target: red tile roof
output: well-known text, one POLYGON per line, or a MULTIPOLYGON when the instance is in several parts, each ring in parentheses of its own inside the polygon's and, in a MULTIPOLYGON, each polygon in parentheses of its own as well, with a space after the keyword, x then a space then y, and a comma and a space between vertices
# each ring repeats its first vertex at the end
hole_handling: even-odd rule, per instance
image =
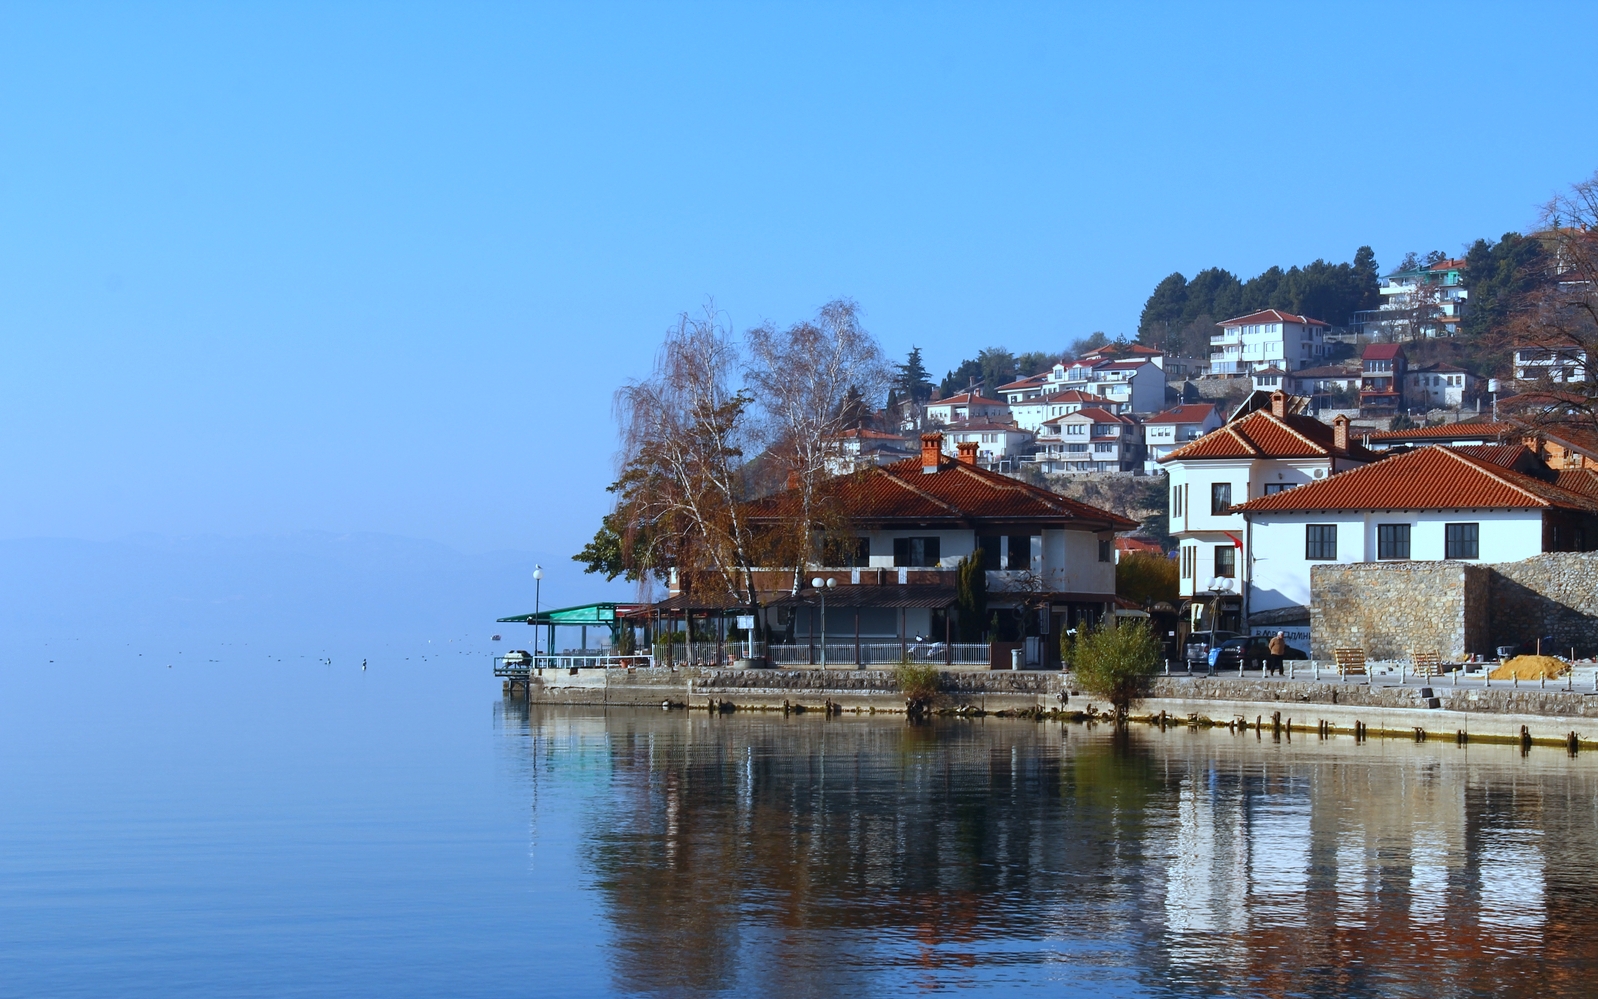
POLYGON ((890 440, 908 444, 907 438, 899 434, 888 433, 862 428, 856 428, 839 433, 834 439, 843 440, 853 439, 870 440, 890 440))
POLYGON ((976 420, 960 420, 954 421, 943 428, 946 432, 995 432, 1028 433, 1013 423, 1003 423, 984 418, 980 418, 976 420))
POLYGON ((1369 360, 1392 360, 1403 354, 1402 344, 1369 344, 1362 353, 1362 359, 1369 360))
POLYGON ((1007 405, 1003 400, 997 400, 982 395, 978 392, 966 392, 944 398, 929 401, 928 405, 959 405, 982 404, 1001 407, 1007 405))
POLYGON ((1374 462, 1378 456, 1355 441, 1351 431, 1348 449, 1338 449, 1335 445, 1332 427, 1311 417, 1294 414, 1277 418, 1267 409, 1259 409, 1159 459, 1161 463, 1178 460, 1201 459, 1342 457, 1374 462))
POLYGON ((1259 323, 1294 323, 1313 326, 1327 327, 1329 324, 1319 320, 1284 312, 1274 309, 1267 309, 1243 316, 1225 320, 1218 324, 1223 327, 1259 323))
POLYGON ((1145 420, 1145 424, 1163 424, 1202 423, 1216 412, 1215 406, 1211 404, 1190 404, 1176 407, 1149 417, 1145 420))
MULTIPOLYGON (((838 506, 849 518, 862 523, 906 520, 928 525, 939 521, 969 527, 971 520, 1036 520, 1088 530, 1134 530, 1137 522, 1011 477, 944 457, 936 473, 924 473, 921 457, 882 466, 873 466, 836 480, 838 506)), ((794 491, 786 490, 749 504, 750 518, 757 523, 789 516, 796 503, 794 491)))
POLYGON ((1395 431, 1374 432, 1368 435, 1371 442, 1392 443, 1400 442, 1423 443, 1441 443, 1471 439, 1480 440, 1518 439, 1523 432, 1515 425, 1503 422, 1463 422, 1435 426, 1411 428, 1395 431))
POLYGON ((1012 391, 1039 386, 1047 378, 1047 372, 1037 374, 999 386, 998 391, 1012 391))
POLYGON ((1454 448, 1439 446, 1420 449, 1289 490, 1255 499, 1234 509, 1250 513, 1364 510, 1538 509, 1556 508, 1598 514, 1598 500, 1501 466, 1476 454, 1479 448, 1454 448))

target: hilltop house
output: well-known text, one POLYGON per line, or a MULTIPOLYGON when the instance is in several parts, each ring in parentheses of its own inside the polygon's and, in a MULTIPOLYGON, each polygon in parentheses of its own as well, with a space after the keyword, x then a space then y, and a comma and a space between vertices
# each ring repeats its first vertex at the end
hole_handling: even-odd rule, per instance
POLYGON ((1102 403, 1099 397, 1077 390, 1067 390, 1045 395, 1039 395, 1018 403, 1011 403, 1010 412, 1017 426, 1035 434, 1041 431, 1045 423, 1058 417, 1073 413, 1085 407, 1100 407, 1102 403))
POLYGON ((1409 400, 1414 404, 1430 409, 1437 408, 1459 409, 1478 396, 1486 380, 1462 368, 1442 362, 1409 369, 1405 383, 1409 400))
POLYGON ((1406 377, 1406 358, 1401 345, 1391 343, 1369 344, 1362 354, 1362 373, 1360 391, 1360 415, 1379 416, 1392 416, 1404 410, 1403 388, 1406 377))
POLYGON ((831 439, 834 446, 825 463, 830 475, 846 474, 863 465, 881 465, 904 460, 915 455, 904 436, 861 428, 857 428, 842 433, 831 439))
POLYGON ((1045 423, 1037 441, 1037 449, 1032 457, 1039 470, 1045 472, 1125 472, 1134 470, 1142 460, 1141 423, 1136 417, 1112 412, 1103 408, 1092 407, 1080 409, 1045 423))
POLYGON ((1544 346, 1521 345, 1514 350, 1514 378, 1520 381, 1533 381, 1546 380, 1556 383, 1573 383, 1585 381, 1587 360, 1585 351, 1576 346, 1565 348, 1552 348, 1544 346))
POLYGON ((1421 560, 1516 561, 1549 551, 1588 551, 1598 547, 1598 477, 1586 470, 1554 471, 1519 443, 1509 445, 1427 446, 1285 492, 1259 496, 1238 507, 1256 554, 1245 572, 1246 611, 1251 622, 1309 619, 1310 570, 1316 563, 1421 560))
POLYGON ((1161 461, 1177 449, 1220 427, 1223 421, 1214 403, 1181 405, 1151 416, 1144 421, 1143 434, 1145 449, 1145 471, 1151 474, 1164 471, 1161 461))
MULTIPOLYGON (((1166 387, 1166 375, 1159 362, 1164 359, 1160 351, 1134 344, 1126 359, 1104 352, 1110 348, 1102 348, 1074 361, 1059 361, 1048 371, 1000 386, 998 390, 1013 406, 1070 392, 1093 397, 1093 404, 1122 413, 1152 412, 1164 407, 1166 387)), ((1024 425, 1022 416, 1017 415, 1017 424, 1024 425)))
POLYGON ((952 424, 962 420, 993 420, 1004 421, 1009 419, 1008 405, 1004 402, 984 396, 977 390, 952 395, 946 398, 928 402, 925 407, 926 420, 934 427, 952 424))
POLYGON ((1422 337, 1454 336, 1467 309, 1468 291, 1463 284, 1464 259, 1447 259, 1430 264, 1390 273, 1379 287, 1382 303, 1378 309, 1356 313, 1353 324, 1360 332, 1393 341, 1416 339, 1422 337))
POLYGON ((1211 336, 1210 375, 1221 377, 1248 377, 1256 370, 1275 367, 1287 373, 1322 363, 1326 351, 1324 337, 1328 324, 1322 321, 1273 309, 1268 309, 1221 322, 1222 333, 1211 336))
POLYGON ((981 419, 955 421, 942 429, 944 453, 952 457, 958 454, 960 444, 975 444, 978 463, 985 467, 1000 470, 1013 470, 1020 459, 1030 448, 1034 435, 1013 424, 981 419))
POLYGON ((1253 499, 1299 487, 1375 461, 1379 457, 1350 438, 1348 418, 1339 415, 1330 426, 1293 410, 1297 401, 1276 391, 1262 408, 1254 408, 1252 398, 1224 426, 1164 456, 1159 462, 1166 468, 1169 486, 1170 533, 1179 546, 1179 592, 1191 608, 1193 627, 1206 629, 1212 620, 1234 631, 1241 626, 1244 609, 1240 573, 1251 555, 1247 526, 1237 507, 1253 499))

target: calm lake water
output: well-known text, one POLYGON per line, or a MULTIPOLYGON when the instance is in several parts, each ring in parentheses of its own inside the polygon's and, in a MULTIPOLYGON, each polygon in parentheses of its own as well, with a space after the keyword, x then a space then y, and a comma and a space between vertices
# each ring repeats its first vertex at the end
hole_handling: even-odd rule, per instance
POLYGON ((861 995, 961 991, 1099 995, 1592 995, 1598 988, 1598 753, 1571 759, 1560 750, 1332 740, 1138 729, 1121 738, 1104 728, 988 719, 909 725, 901 719, 528 708, 500 701, 482 645, 442 640, 407 648, 147 644, 90 656, 72 641, 7 649, 0 680, 0 995, 166 996, 861 995))

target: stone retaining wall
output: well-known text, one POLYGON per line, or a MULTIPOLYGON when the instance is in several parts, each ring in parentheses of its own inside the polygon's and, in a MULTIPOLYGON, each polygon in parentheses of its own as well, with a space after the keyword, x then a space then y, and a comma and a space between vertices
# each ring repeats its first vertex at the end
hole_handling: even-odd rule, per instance
POLYGON ((1370 660, 1409 659, 1412 650, 1435 650, 1446 658, 1461 659, 1474 652, 1490 652, 1486 623, 1489 586, 1485 567, 1461 562, 1381 562, 1316 565, 1311 570, 1311 658, 1331 660, 1336 647, 1363 648, 1370 660))
POLYGON ((1566 655, 1573 647, 1579 656, 1589 656, 1598 651, 1598 552, 1580 553, 1550 553, 1513 563, 1501 563, 1488 566, 1491 575, 1490 594, 1491 631, 1494 644, 1533 646, 1539 638, 1545 639, 1544 652, 1566 655))
POLYGON ((1362 647, 1371 660, 1407 659, 1413 650, 1433 650, 1456 660, 1472 654, 1492 655, 1497 646, 1512 645, 1530 649, 1543 637, 1546 652, 1586 657, 1598 653, 1598 552, 1586 553, 1549 553, 1518 562, 1481 565, 1461 562, 1386 562, 1318 565, 1311 569, 1311 657, 1330 661, 1335 647, 1362 647))

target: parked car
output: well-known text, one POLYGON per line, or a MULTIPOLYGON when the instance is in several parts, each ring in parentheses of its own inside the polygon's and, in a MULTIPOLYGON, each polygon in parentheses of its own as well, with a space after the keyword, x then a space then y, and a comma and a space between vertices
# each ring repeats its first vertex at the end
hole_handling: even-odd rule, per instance
MULTIPOLYGON (((1240 660, 1248 664, 1246 668, 1263 668, 1269 654, 1270 636, 1257 635, 1231 638, 1214 647, 1209 657, 1209 665, 1216 671, 1239 669, 1240 660)), ((1304 652, 1289 646, 1283 656, 1283 660, 1308 660, 1308 655, 1304 652)))
POLYGON ((525 650, 508 650, 503 658, 503 662, 507 665, 527 665, 531 663, 532 659, 531 655, 525 650))
POLYGON ((1184 657, 1190 670, 1207 668, 1210 649, 1238 637, 1235 632, 1225 631, 1214 631, 1212 632, 1195 632, 1190 635, 1186 644, 1184 657))

